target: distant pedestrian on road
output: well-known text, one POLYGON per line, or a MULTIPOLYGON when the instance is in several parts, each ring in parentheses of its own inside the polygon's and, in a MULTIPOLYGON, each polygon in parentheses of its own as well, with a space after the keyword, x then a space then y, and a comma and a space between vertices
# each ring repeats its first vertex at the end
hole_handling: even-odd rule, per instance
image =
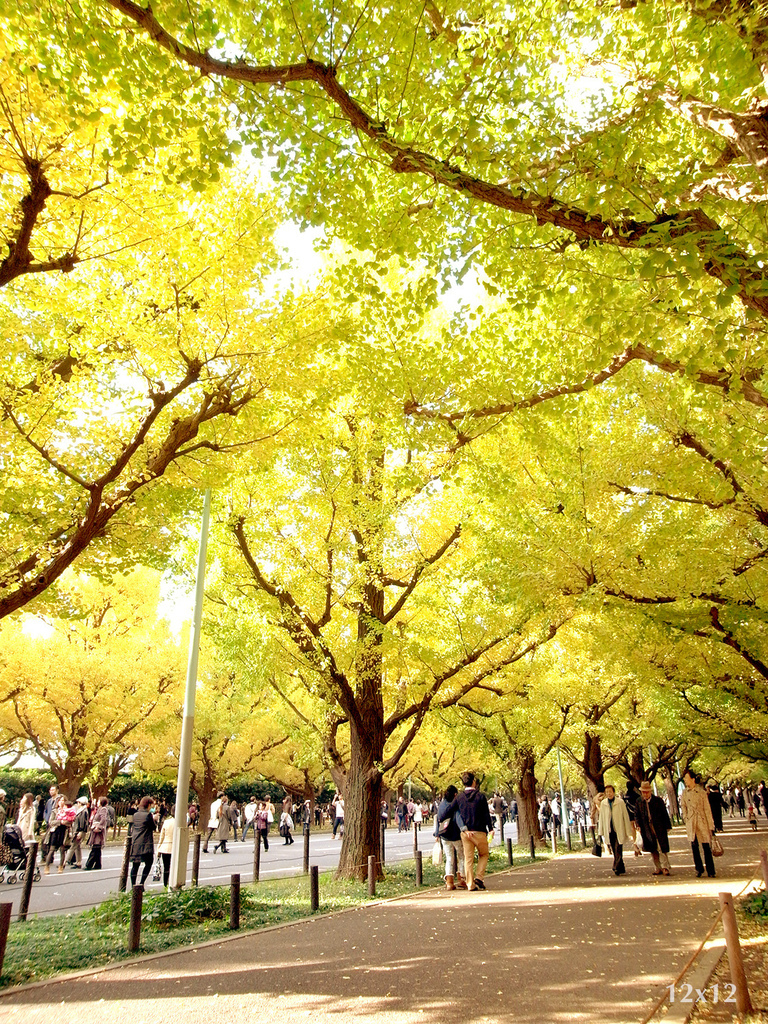
POLYGON ((257 835, 256 842, 263 842, 264 850, 268 852, 269 846, 268 838, 269 826, 267 812, 267 804, 263 800, 260 804, 255 816, 257 835))
POLYGON ((255 819, 255 816, 258 809, 258 805, 255 796, 251 796, 249 803, 245 804, 243 808, 243 815, 244 821, 241 838, 244 843, 249 829, 253 830, 254 838, 257 839, 255 819))
POLYGON ((605 785, 605 798, 600 805, 599 816, 599 831, 607 845, 613 853, 613 872, 617 877, 626 873, 626 869, 623 859, 623 847, 633 840, 633 831, 626 805, 622 799, 616 794, 614 785, 605 785))
POLYGON ((217 841, 213 851, 214 854, 220 849, 222 853, 228 853, 227 844, 230 835, 231 821, 229 809, 229 801, 227 796, 222 796, 220 805, 218 811, 218 820, 216 832, 217 841))
POLYGON ((340 833, 337 837, 337 832, 340 828, 343 834, 345 807, 344 800, 341 794, 337 791, 332 802, 335 812, 333 828, 333 839, 341 838, 340 833))
POLYGON ((218 828, 219 820, 219 812, 224 794, 220 792, 210 806, 208 823, 202 849, 202 853, 207 853, 210 840, 218 828))
POLYGON ((75 809, 76 813, 71 828, 71 841, 70 848, 65 860, 65 865, 69 865, 74 869, 82 869, 82 843, 87 837, 89 817, 89 801, 87 795, 77 798, 75 809))
POLYGON ((49 816, 48 831, 43 842, 47 849, 45 860, 44 874, 49 874, 51 865, 58 849, 60 856, 59 873, 64 873, 65 843, 69 828, 75 817, 75 812, 70 803, 64 796, 59 796, 49 816))
POLYGON ((168 889, 175 822, 174 817, 170 815, 165 818, 161 827, 158 843, 158 856, 160 857, 163 867, 163 886, 168 889))
POLYGON ((292 832, 294 825, 293 818, 287 810, 282 812, 279 827, 279 833, 284 839, 284 845, 290 845, 294 843, 292 832))
POLYGON ((716 831, 724 832, 722 810, 723 812, 723 800, 721 791, 717 781, 709 784, 706 788, 710 808, 716 831))
POLYGON ((636 822, 642 838, 644 851, 651 854, 655 869, 652 874, 669 876, 671 872, 668 854, 670 849, 668 833, 673 827, 664 801, 658 796, 653 794, 650 781, 644 780, 640 786, 640 796, 635 807, 636 822))
POLYGON ((154 842, 155 820, 151 812, 153 798, 149 796, 143 796, 139 803, 139 807, 134 816, 131 837, 131 886, 136 885, 140 866, 142 866, 141 878, 138 884, 143 886, 152 868, 154 859, 154 842))
POLYGON ((87 840, 90 846, 90 853, 84 870, 99 870, 102 866, 102 850, 106 841, 107 829, 109 824, 108 803, 108 797, 104 796, 99 799, 97 807, 92 816, 87 840))
POLYGON ((27 793, 23 795, 20 804, 16 824, 20 827, 23 841, 27 844, 34 841, 35 813, 34 797, 32 793, 27 793))
POLYGON ((702 877, 705 865, 708 877, 715 877, 715 870, 711 847, 711 837, 715 830, 715 826, 706 792, 700 784, 698 777, 693 771, 687 770, 684 775, 683 780, 686 787, 682 795, 682 811, 687 833, 691 846, 697 877, 702 877), (704 866, 701 859, 700 844, 704 855, 704 866))

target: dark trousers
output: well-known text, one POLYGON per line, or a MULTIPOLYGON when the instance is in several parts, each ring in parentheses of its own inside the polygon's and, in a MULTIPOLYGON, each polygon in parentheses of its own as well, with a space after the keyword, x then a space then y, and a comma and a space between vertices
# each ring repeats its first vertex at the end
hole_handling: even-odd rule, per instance
POLYGON ((160 856, 162 860, 163 868, 163 885, 167 888, 168 886, 172 853, 161 853, 160 856))
POLYGON ((132 859, 131 876, 131 886, 137 885, 137 880, 140 864, 142 867, 142 875, 138 884, 143 886, 152 868, 154 858, 154 854, 146 854, 138 858, 132 859))
POLYGON ((623 846, 617 842, 617 837, 615 831, 611 830, 609 834, 609 841, 613 854, 613 872, 617 875, 625 874, 626 870, 623 859, 623 846))
MULTIPOLYGON (((701 843, 704 855, 704 863, 706 866, 706 872, 709 877, 715 877, 716 873, 710 844, 706 843, 701 843)), ((699 841, 695 838, 691 844, 692 851, 695 867, 697 874, 701 875, 704 869, 699 848, 699 841)))
POLYGON ((258 829, 258 835, 263 842, 263 847, 266 852, 269 848, 268 837, 268 833, 269 829, 267 827, 258 829))
POLYGON ((102 845, 92 845, 85 867, 85 870, 101 869, 102 865, 102 845))

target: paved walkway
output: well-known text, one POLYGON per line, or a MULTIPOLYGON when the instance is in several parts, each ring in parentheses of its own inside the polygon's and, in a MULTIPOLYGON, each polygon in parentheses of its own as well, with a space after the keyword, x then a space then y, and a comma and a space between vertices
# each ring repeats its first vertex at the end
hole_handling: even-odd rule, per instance
POLYGON ((673 840, 673 878, 651 878, 651 858, 627 858, 628 876, 615 880, 608 860, 582 853, 488 878, 488 893, 426 891, 411 897, 144 960, 77 979, 52 981, 0 997, 0 1021, 30 1024, 81 1024, 86 1021, 168 1024, 250 1020, 350 1024, 552 1024, 583 1021, 592 1024, 638 1024, 694 951, 716 913, 718 891, 738 892, 754 872, 768 836, 763 818, 757 835, 737 821, 724 836, 725 856, 717 862, 719 878, 696 880, 685 838, 678 829, 673 840))

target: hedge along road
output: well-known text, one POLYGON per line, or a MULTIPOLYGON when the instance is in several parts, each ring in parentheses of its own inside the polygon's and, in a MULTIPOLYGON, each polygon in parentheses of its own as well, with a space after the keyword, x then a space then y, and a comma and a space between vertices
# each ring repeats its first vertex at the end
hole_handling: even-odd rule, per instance
MULTIPOLYGON (((79 911, 98 905, 117 891, 123 854, 123 843, 104 848, 101 870, 88 872, 67 867, 62 875, 58 873, 58 858, 51 867, 51 872, 33 885, 29 909, 30 914, 42 916, 79 911)), ((215 839, 210 842, 208 855, 201 852, 199 879, 200 885, 219 885, 228 883, 232 873, 240 872, 244 884, 252 880, 254 843, 250 835, 245 843, 228 841, 228 854, 212 854, 215 839)), ((301 874, 303 864, 303 835, 297 830, 294 845, 284 846, 283 840, 276 832, 269 838, 269 851, 261 850, 260 879, 284 877, 301 874)), ((333 839, 330 832, 315 832, 310 837, 310 863, 318 865, 321 871, 333 870, 338 862, 341 841, 333 839)), ((388 863, 396 863, 413 857, 413 832, 398 833, 396 828, 387 828, 384 854, 388 863)), ((17 914, 23 884, 0 885, 0 902, 13 902, 13 916, 17 914)), ((433 843, 432 825, 426 822, 419 834, 419 847, 425 856, 430 855, 433 843)), ((162 882, 151 882, 151 874, 145 887, 148 892, 162 891, 162 882)), ((516 839, 516 829, 505 826, 505 835, 516 839)), ((188 861, 187 879, 191 877, 191 852, 188 861)), ((83 848, 83 864, 89 851, 83 848)))

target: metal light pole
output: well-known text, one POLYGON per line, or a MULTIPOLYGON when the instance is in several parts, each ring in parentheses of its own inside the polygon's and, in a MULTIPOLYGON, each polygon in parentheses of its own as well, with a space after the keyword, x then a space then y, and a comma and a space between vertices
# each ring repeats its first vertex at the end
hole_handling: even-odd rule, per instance
POLYGON ((568 813, 565 798, 563 779, 561 764, 561 759, 559 747, 557 747, 557 763, 559 779, 561 803, 561 829, 562 837, 565 841, 568 828, 568 813))
POLYGON ((205 493, 197 566, 194 612, 190 640, 177 781, 175 813, 169 882, 172 889, 182 888, 186 884, 187 857, 189 842, 189 829, 187 823, 187 808, 194 723, 197 676, 204 590, 204 584, 211 497, 211 492, 208 488, 205 493))

